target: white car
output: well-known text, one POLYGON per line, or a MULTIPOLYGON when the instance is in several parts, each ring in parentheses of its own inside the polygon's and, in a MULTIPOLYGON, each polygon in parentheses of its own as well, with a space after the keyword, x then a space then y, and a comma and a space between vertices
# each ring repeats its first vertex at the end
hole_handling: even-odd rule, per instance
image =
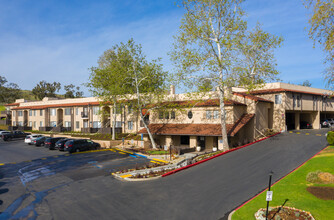
POLYGON ((12 133, 9 131, 0 131, 0 136, 3 134, 12 133))
POLYGON ((40 137, 43 137, 44 135, 37 134, 33 134, 31 135, 27 135, 24 142, 30 145, 32 144, 32 141, 40 137))

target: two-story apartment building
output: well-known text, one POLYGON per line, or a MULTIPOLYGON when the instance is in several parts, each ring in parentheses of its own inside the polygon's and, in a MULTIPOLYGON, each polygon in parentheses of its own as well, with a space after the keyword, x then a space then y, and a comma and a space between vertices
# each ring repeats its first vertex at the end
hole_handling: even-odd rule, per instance
MULTIPOLYGON (((332 91, 282 83, 270 83, 254 91, 248 92, 240 88, 234 88, 226 93, 225 107, 226 113, 226 126, 231 146, 237 146, 251 141, 262 136, 266 129, 273 129, 277 131, 284 131, 288 129, 302 129, 305 123, 312 125, 314 129, 319 129, 321 120, 327 118, 334 118, 334 111, 332 91)), ((173 85, 170 92, 166 97, 164 105, 169 104, 174 107, 150 110, 146 117, 150 130, 159 146, 171 145, 184 148, 200 146, 204 149, 222 148, 219 99, 217 91, 210 92, 199 98, 194 96, 183 94, 176 94, 173 85)), ((113 115, 112 106, 106 105, 101 105, 98 99, 94 97, 84 98, 64 99, 46 98, 41 101, 33 101, 19 100, 6 106, 12 111, 12 127, 21 127, 35 130, 60 132, 65 131, 96 132, 111 133, 113 121, 113 115)), ((148 139, 147 132, 140 120, 140 116, 143 112, 134 111, 130 105, 122 104, 116 108, 116 117, 115 126, 119 132, 143 134, 146 140, 148 139)))

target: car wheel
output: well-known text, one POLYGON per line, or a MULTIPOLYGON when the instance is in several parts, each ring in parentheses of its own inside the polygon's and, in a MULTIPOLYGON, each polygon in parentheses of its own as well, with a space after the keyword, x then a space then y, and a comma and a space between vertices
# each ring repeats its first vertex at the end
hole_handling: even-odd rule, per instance
POLYGON ((78 148, 74 151, 76 152, 80 152, 80 149, 78 148))

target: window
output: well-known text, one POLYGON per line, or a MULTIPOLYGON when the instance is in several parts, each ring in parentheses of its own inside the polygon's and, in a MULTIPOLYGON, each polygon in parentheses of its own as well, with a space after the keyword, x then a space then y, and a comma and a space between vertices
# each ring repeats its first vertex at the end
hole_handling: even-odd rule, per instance
POLYGON ((122 122, 120 121, 116 121, 115 126, 117 128, 121 128, 122 126, 122 122))
POLYGON ((282 104, 282 95, 281 94, 277 94, 276 96, 275 94, 275 104, 282 104))
POLYGON ((40 127, 43 127, 43 121, 40 121, 40 127))
POLYGON ((29 116, 32 116, 32 110, 29 110, 29 116))
POLYGON ((317 110, 318 105, 317 104, 317 96, 313 96, 313 106, 314 110, 317 110))
POLYGON ((76 115, 79 115, 79 108, 76 108, 76 115))
POLYGON ((218 110, 214 110, 213 113, 213 117, 214 119, 218 119, 219 117, 219 111, 218 110))
POLYGON ((21 121, 19 121, 18 124, 18 126, 23 126, 23 122, 21 121))
POLYGON ((32 121, 29 121, 29 127, 32 127, 32 121))
POLYGON ((189 145, 190 141, 190 137, 188 136, 181 136, 180 139, 180 144, 183 145, 189 145))
POLYGON ((65 108, 65 115, 71 115, 71 108, 65 108))
POLYGON ((128 121, 128 128, 129 130, 133 130, 133 121, 128 121))
POLYGON ((206 113, 206 119, 212 119, 212 111, 207 110, 206 113))
POLYGON ((163 111, 159 111, 159 119, 163 119, 164 114, 163 111))
POLYGON ((298 94, 297 99, 297 107, 300 107, 301 102, 300 101, 300 96, 298 94))
POLYGON ((293 95, 293 107, 296 107, 296 98, 294 94, 293 95))
POLYGON ((94 115, 98 115, 100 112, 100 106, 94 106, 93 109, 93 113, 94 115))
POLYGON ((16 112, 18 113, 17 116, 23 116, 23 112, 21 111, 16 112))
POLYGON ((36 128, 36 121, 33 122, 33 127, 36 128))
POLYGON ((189 111, 188 114, 188 118, 191 119, 192 119, 193 115, 192 111, 189 111))
MULTIPOLYGON (((80 122, 78 121, 76 121, 76 129, 79 129, 80 125, 80 122)), ((77 107, 77 109, 78 109, 78 108, 77 107)))
POLYGON ((83 127, 86 128, 88 128, 88 121, 84 121, 83 123, 83 127))
POLYGON ((57 123, 56 125, 56 121, 50 121, 50 126, 52 127, 56 127, 57 123))
POLYGON ((40 110, 40 116, 43 116, 43 110, 40 110))
POLYGON ((50 116, 56 116, 56 109, 52 108, 54 109, 50 109, 50 116))
POLYGON ((33 110, 33 115, 36 116, 36 110, 33 110))
POLYGON ((71 127, 71 122, 69 121, 65 121, 65 127, 67 128, 71 127))
POLYGON ((15 115, 16 111, 13 111, 13 117, 15 117, 15 115))
POLYGON ((16 126, 16 121, 13 121, 13 126, 16 126))
POLYGON ((169 112, 164 112, 164 116, 166 116, 163 118, 168 119, 169 119, 169 112))
POLYGON ((93 121, 93 128, 101 128, 101 122, 99 121, 93 121))
POLYGON ((171 111, 171 119, 175 119, 175 111, 171 111))
POLYGON ((131 103, 129 106, 128 104, 128 114, 131 114, 133 111, 133 107, 131 103))

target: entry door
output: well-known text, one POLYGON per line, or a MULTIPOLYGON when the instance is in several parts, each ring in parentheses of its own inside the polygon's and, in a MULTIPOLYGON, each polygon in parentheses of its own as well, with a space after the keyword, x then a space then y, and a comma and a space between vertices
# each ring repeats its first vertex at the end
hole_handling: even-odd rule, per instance
POLYGON ((201 148, 201 149, 205 149, 205 137, 203 136, 199 136, 198 139, 198 146, 202 147, 201 148))

